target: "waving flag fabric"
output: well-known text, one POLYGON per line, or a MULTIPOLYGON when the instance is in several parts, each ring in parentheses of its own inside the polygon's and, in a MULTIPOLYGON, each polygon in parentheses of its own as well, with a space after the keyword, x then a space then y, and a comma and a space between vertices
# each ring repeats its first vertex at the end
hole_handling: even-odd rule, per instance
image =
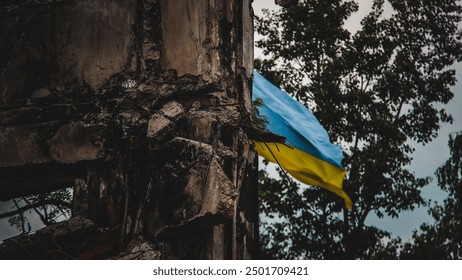
POLYGON ((266 129, 275 134, 286 137, 286 144, 271 142, 253 142, 258 154, 270 161, 279 164, 292 176, 303 183, 322 187, 336 194, 344 199, 346 207, 350 209, 353 205, 350 199, 343 189, 342 184, 346 171, 341 165, 342 151, 340 147, 331 143, 326 131, 312 113, 305 107, 266 79, 254 70, 253 95, 253 100, 259 98, 263 99, 263 105, 258 108, 261 115, 266 116, 269 122, 266 129))

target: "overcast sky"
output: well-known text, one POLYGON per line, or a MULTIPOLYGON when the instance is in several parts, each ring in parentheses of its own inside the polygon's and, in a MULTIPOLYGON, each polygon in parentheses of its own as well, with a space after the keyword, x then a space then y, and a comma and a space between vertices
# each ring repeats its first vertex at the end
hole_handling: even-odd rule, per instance
MULTIPOLYGON (((424 188, 423 193, 427 199, 441 201, 444 197, 444 193, 438 188, 436 178, 434 174, 437 168, 443 164, 449 157, 449 149, 447 145, 450 133, 462 131, 462 112, 461 108, 462 102, 462 64, 458 63, 455 67, 457 71, 457 77, 459 81, 453 89, 455 97, 446 107, 447 111, 454 116, 454 123, 451 125, 444 125, 440 130, 436 139, 429 144, 424 146, 414 143, 413 145, 416 150, 413 154, 414 159, 409 169, 413 171, 420 177, 429 176, 433 177, 433 182, 424 188)), ((401 214, 399 219, 393 219, 389 218, 381 219, 371 215, 366 222, 392 232, 394 236, 399 236, 405 240, 412 236, 412 230, 419 227, 422 223, 432 221, 425 207, 411 212, 406 212, 401 214)), ((354 14, 346 23, 347 28, 353 33, 360 28, 360 21, 368 12, 372 5, 373 0, 356 0, 360 4, 358 12, 354 14)), ((279 9, 279 6, 275 5, 273 0, 254 0, 253 5, 255 14, 259 16, 263 16, 262 9, 268 9, 270 10, 279 9)), ((255 57, 262 56, 262 51, 255 48, 255 57)), ((385 6, 385 13, 390 12, 392 8, 385 6)), ((254 36, 258 40, 258 34, 254 36)))

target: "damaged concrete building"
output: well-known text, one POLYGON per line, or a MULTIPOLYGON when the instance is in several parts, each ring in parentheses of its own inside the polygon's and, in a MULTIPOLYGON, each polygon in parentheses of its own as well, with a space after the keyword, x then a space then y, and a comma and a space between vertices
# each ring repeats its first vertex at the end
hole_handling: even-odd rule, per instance
POLYGON ((67 188, 72 188, 71 218, 46 227, 32 234, 7 239, 0 246, 0 259, 247 259, 256 257, 258 244, 257 158, 245 130, 250 124, 253 53, 253 30, 250 0, 53 0, 23 0, 0 2, 0 200, 7 201, 15 198, 67 188))

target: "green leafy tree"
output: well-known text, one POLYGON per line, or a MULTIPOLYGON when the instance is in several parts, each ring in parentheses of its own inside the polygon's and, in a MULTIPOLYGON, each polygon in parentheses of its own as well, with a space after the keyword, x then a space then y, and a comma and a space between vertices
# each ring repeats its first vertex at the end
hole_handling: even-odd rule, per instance
POLYGON ((433 206, 429 212, 435 220, 434 224, 430 224, 426 223, 421 226, 419 231, 414 232, 412 241, 405 244, 400 257, 404 259, 462 259, 462 131, 450 137, 449 143, 450 151, 450 157, 446 163, 438 169, 436 173, 439 185, 442 189, 448 193, 448 197, 444 201, 442 206, 438 205, 433 206))
POLYGON ((388 232, 365 224, 370 215, 398 217, 401 212, 425 205, 420 189, 428 183, 429 178, 418 178, 408 168, 413 150, 410 141, 426 144, 436 137, 440 124, 453 121, 444 109, 437 109, 435 105, 448 103, 453 97, 450 87, 455 84, 455 71, 449 67, 462 58, 461 32, 458 28, 462 11, 459 1, 434 0, 430 3, 422 0, 388 1, 394 11, 390 16, 384 16, 384 0, 374 0, 372 10, 362 21, 360 30, 352 35, 345 27, 345 22, 359 7, 354 1, 328 0, 305 0, 294 6, 267 13, 256 21, 257 30, 264 38, 256 42, 267 58, 256 61, 256 67, 267 77, 307 106, 327 129, 333 141, 342 144, 344 152, 344 166, 349 170, 343 186, 354 202, 352 211, 345 210, 340 199, 320 188, 301 188, 284 175, 280 181, 261 176, 262 212, 267 218, 263 219, 262 236, 266 257, 273 258, 353 259, 358 258, 396 258, 400 240, 391 240, 388 232))

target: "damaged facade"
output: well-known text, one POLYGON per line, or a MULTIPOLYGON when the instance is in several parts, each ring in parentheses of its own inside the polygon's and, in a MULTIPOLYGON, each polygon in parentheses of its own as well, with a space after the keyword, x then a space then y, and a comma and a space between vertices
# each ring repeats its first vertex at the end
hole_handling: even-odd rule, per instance
POLYGON ((253 59, 253 32, 250 0, 112 0, 58 0, 54 1, 25 0, 21 1, 3 1, 0 5, 1 36, 0 68, 0 200, 73 187, 72 219, 45 228, 32 235, 11 238, 0 245, 0 258, 47 259, 59 258, 192 259, 246 259, 255 257, 257 252, 257 157, 243 128, 250 125, 252 71, 253 59))

